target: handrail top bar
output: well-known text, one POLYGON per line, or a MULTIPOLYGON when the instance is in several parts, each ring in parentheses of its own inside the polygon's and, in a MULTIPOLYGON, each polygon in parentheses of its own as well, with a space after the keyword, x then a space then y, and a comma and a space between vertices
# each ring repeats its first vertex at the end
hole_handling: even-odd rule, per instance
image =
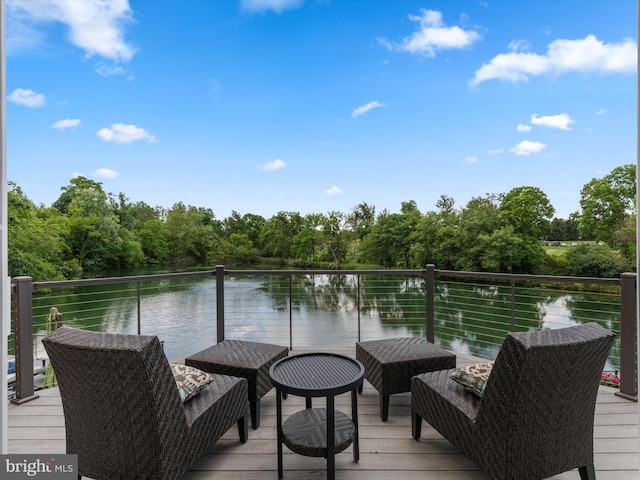
MULTIPOLYGON (((435 276, 477 278, 503 280, 553 282, 566 283, 599 284, 604 285, 620 285, 620 279, 614 278, 579 277, 543 275, 476 272, 434 269, 435 276)), ((58 289, 69 287, 125 283, 171 279, 215 276, 216 270, 206 270, 202 271, 115 277, 58 281, 33 282, 34 290, 47 288, 58 289)), ((350 270, 322 269, 312 270, 298 269, 294 270, 282 269, 268 269, 230 270, 224 269, 225 275, 320 275, 324 274, 329 275, 424 275, 428 269, 382 270, 350 270)))
POLYGON ((522 274, 497 273, 485 272, 471 272, 447 270, 439 270, 435 270, 437 276, 457 277, 478 278, 484 278, 508 280, 533 281, 549 281, 563 283, 576 283, 595 284, 620 285, 620 279, 616 278, 583 277, 563 276, 544 275, 522 274))
POLYGON ((314 270, 300 269, 290 270, 284 269, 280 270, 274 269, 244 270, 229 270, 225 269, 225 274, 246 275, 259 275, 263 274, 278 275, 304 275, 313 274, 344 275, 424 275, 425 269, 386 270, 361 270, 353 269, 349 270, 345 269, 312 269, 314 270))
POLYGON ((206 271, 184 272, 165 274, 155 274, 131 276, 113 277, 86 279, 58 281, 33 282, 34 289, 55 288, 53 289, 77 286, 87 286, 107 284, 128 283, 143 281, 149 281, 169 279, 198 277, 211 276, 215 275, 215 270, 208 270, 206 271))

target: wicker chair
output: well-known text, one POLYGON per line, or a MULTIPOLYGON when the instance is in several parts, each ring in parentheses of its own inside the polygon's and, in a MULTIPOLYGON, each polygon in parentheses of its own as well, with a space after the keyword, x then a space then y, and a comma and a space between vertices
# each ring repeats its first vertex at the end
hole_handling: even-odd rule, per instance
POLYGON ((180 478, 189 466, 232 426, 237 423, 241 441, 246 442, 248 425, 247 380, 229 376, 214 375, 214 381, 195 397, 183 404, 168 361, 157 336, 122 335, 92 332, 63 326, 42 341, 57 375, 64 413, 66 434, 66 453, 78 455, 78 474, 98 480, 131 479, 151 479, 166 480, 180 478))
POLYGON ((422 418, 486 472, 493 479, 543 479, 578 467, 581 480, 594 480, 593 439, 594 411, 601 373, 615 335, 593 322, 583 325, 554 330, 508 334, 498 355, 481 398, 469 392, 449 377, 452 369, 426 373, 413 377, 411 390, 412 422, 412 434, 416 440, 420 439, 422 418))

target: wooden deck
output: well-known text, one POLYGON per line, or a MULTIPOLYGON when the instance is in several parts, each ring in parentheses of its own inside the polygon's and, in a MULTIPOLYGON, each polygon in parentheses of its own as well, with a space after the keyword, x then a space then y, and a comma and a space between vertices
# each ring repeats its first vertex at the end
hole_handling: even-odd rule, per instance
MULTIPOLYGON (((388 422, 382 423, 379 417, 378 393, 365 381, 363 394, 358 399, 360 433, 360 462, 354 463, 351 448, 336 456, 336 478, 348 480, 487 480, 487 476, 427 424, 423 424, 422 437, 419 442, 412 439, 410 424, 410 394, 399 394, 391 397, 388 422)), ((184 480, 252 480, 277 479, 275 394, 273 389, 262 400, 261 427, 257 430, 249 429, 249 441, 245 444, 240 444, 235 427, 228 431, 185 475, 184 480)), ((639 478, 640 458, 638 412, 638 404, 615 396, 616 389, 601 386, 597 400, 594 437, 595 465, 598 480, 635 480, 639 478)), ((8 453, 65 453, 64 421, 59 393, 56 388, 38 392, 38 399, 19 406, 9 404, 8 453)), ((284 479, 299 480, 316 480, 326 478, 325 459, 298 456, 284 447, 284 479)), ((285 417, 304 407, 304 399, 290 395, 283 403, 283 413, 285 417)), ((336 397, 336 408, 344 412, 350 412, 350 394, 336 397)), ((557 480, 579 480, 578 470, 551 477, 557 480)), ((328 350, 354 356, 353 348, 340 350, 333 348, 328 350)), ((459 356, 458 363, 462 365, 473 361, 470 357, 459 356)))

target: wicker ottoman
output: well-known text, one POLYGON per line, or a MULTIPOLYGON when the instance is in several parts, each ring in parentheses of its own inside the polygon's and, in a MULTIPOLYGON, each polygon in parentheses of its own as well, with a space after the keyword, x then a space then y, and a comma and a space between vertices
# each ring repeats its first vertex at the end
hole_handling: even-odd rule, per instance
POLYGON ((456 355, 419 337, 408 337, 360 342, 356 343, 356 357, 365 367, 365 377, 380 394, 380 416, 383 423, 388 419, 389 397, 392 394, 411 391, 411 377, 422 373, 456 367, 456 355))
POLYGON ((246 378, 248 382, 248 399, 250 404, 252 428, 257 429, 260 423, 260 400, 272 387, 269 375, 269 368, 276 361, 288 355, 288 348, 277 345, 237 340, 225 340, 185 359, 185 364, 207 372, 246 378))

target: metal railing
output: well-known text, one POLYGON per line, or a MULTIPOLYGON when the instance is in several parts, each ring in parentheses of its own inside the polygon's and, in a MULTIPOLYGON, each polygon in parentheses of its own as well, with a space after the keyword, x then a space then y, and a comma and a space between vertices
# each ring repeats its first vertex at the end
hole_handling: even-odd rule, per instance
MULTIPOLYGON (((391 335, 419 335, 453 350, 460 348, 457 343, 460 335, 466 336, 473 350, 464 352, 486 358, 495 357, 506 332, 561 326, 553 323, 564 314, 548 312, 552 307, 563 313, 567 309, 553 304, 564 301, 572 302, 572 321, 579 323, 595 320, 619 334, 613 356, 621 379, 619 395, 637 401, 636 274, 626 274, 612 279, 505 274, 440 270, 429 264, 424 270, 226 270, 223 265, 207 271, 52 282, 33 282, 30 277, 17 277, 12 280, 14 343, 16 362, 16 394, 13 403, 23 403, 37 397, 33 385, 33 333, 40 328, 35 320, 44 317, 34 307, 34 292, 56 292, 58 301, 72 297, 73 308, 92 323, 86 328, 101 329, 105 310, 97 299, 85 291, 89 287, 113 286, 112 296, 122 302, 125 317, 135 318, 134 326, 127 333, 143 333, 143 312, 151 307, 147 301, 154 291, 172 289, 173 303, 185 295, 184 281, 214 281, 215 289, 207 287, 196 294, 211 298, 216 318, 208 305, 198 309, 193 305, 189 323, 198 317, 213 329, 218 343, 228 335, 239 336, 261 324, 256 340, 272 335, 281 340, 287 335, 290 349, 301 346, 303 339, 318 337, 319 322, 310 319, 306 324, 300 320, 304 312, 319 311, 337 318, 346 310, 356 319, 351 332, 331 332, 331 343, 360 341, 381 333, 372 329, 371 317, 375 317, 389 329, 391 335), (257 289, 263 289, 272 303, 250 312, 242 296, 257 289), (235 293, 237 280, 258 279, 252 290, 235 293), (601 319, 603 306, 612 313, 601 319), (549 292, 555 292, 553 301, 548 300, 549 292)), ((144 332, 156 334, 161 322, 144 319, 144 332)), ((185 324, 170 317, 171 328, 186 328, 185 324)), ((166 305, 161 305, 153 311, 161 311, 166 305)))

